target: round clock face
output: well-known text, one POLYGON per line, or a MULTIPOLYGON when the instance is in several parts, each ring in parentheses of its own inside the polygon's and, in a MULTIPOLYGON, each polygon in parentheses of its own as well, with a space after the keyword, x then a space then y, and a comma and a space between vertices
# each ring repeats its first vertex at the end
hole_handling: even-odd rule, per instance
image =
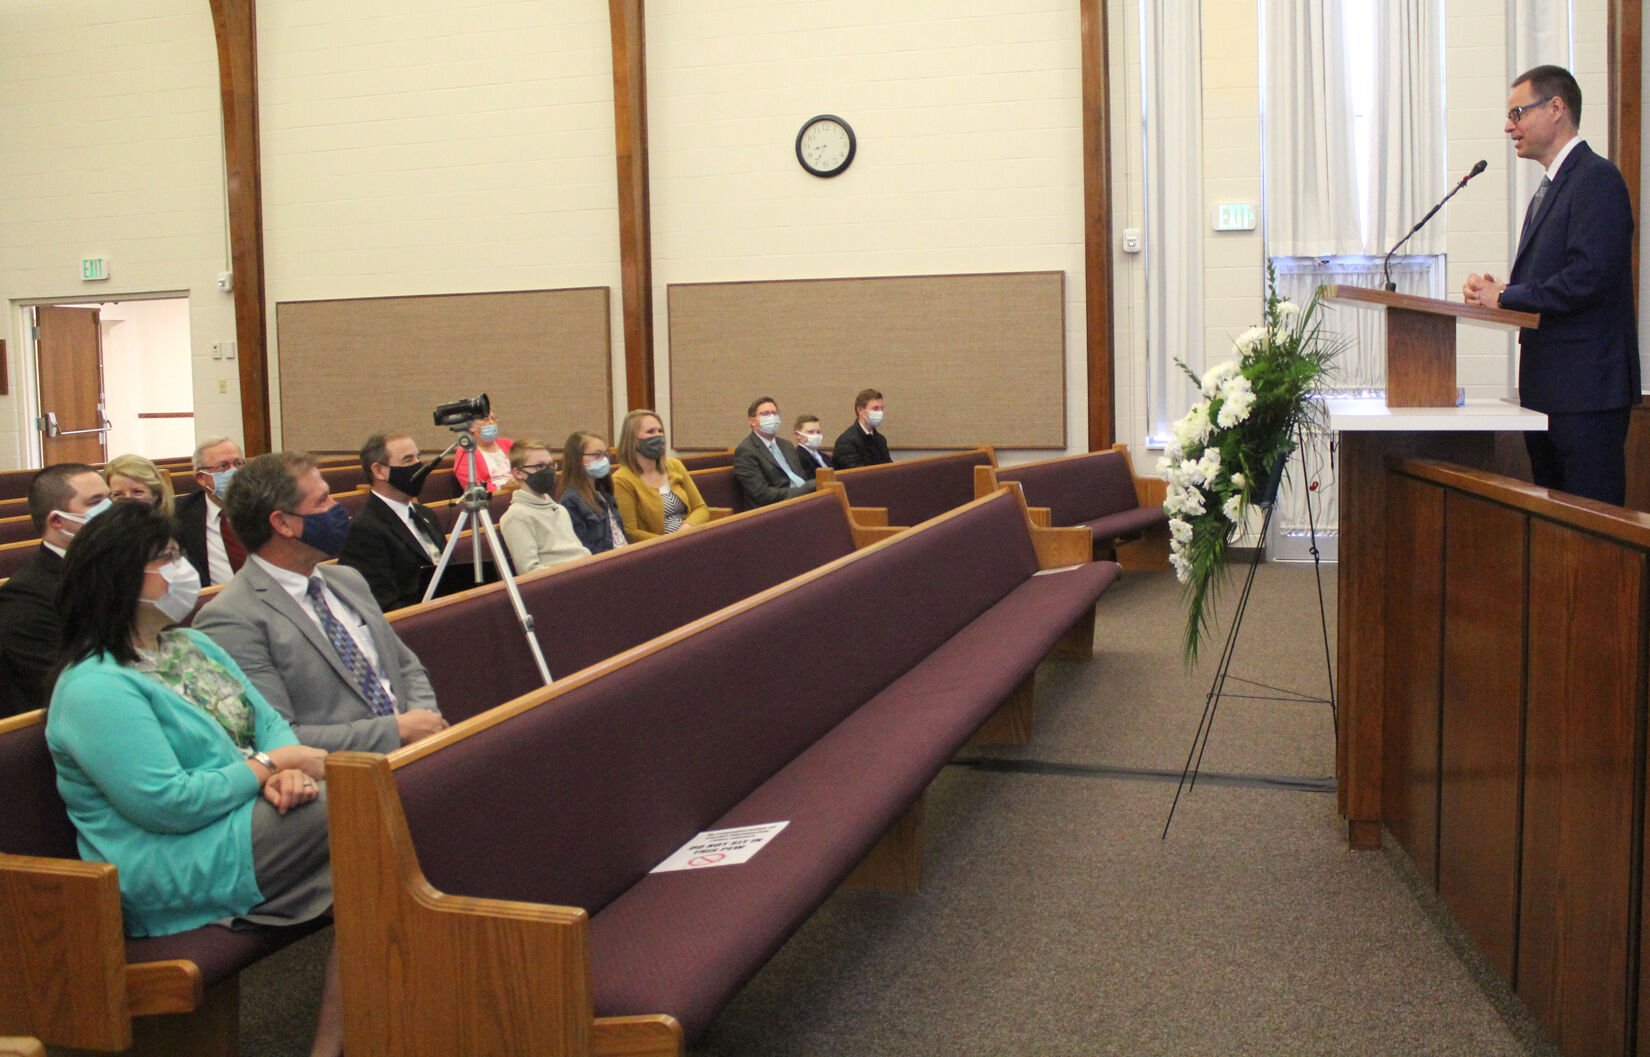
POLYGON ((845 120, 833 115, 822 115, 811 119, 802 126, 796 141, 797 158, 804 169, 815 176, 830 177, 840 174, 852 163, 856 147, 855 135, 845 120))

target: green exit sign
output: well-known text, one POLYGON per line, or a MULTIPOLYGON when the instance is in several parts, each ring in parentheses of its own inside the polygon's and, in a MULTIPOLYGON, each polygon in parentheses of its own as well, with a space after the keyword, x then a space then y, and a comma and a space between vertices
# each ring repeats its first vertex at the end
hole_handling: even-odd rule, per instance
POLYGON ((108 259, 101 257, 88 257, 81 260, 81 280, 86 281, 107 280, 110 276, 108 259))

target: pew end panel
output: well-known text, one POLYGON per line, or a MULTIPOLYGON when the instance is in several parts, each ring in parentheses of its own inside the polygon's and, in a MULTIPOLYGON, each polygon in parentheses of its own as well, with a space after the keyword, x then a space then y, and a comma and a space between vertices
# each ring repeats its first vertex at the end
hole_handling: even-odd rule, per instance
POLYGON ((1010 696, 970 739, 970 746, 1022 746, 1030 744, 1033 733, 1035 709, 1035 671, 1018 685, 1010 696))
POLYGON ((448 1057, 502 1053, 584 1057, 594 1054, 676 1056, 682 1053, 681 1028, 668 1016, 597 1019, 594 1015, 588 944, 588 917, 584 909, 443 894, 430 885, 420 869, 387 757, 362 753, 334 753, 327 760, 334 886, 337 896, 337 949, 344 996, 346 1052, 374 1057, 448 1057), (378 1001, 386 986, 398 996, 395 1002, 378 1001))
MULTIPOLYGON (((1169 569, 1170 537, 1166 524, 1148 529, 1140 539, 1119 544, 1114 551, 1115 559, 1125 571, 1163 571, 1169 569)), ((1133 478, 1138 504, 1144 508, 1161 508, 1166 498, 1167 481, 1156 477, 1142 477, 1135 473, 1133 461, 1127 444, 1117 443, 1111 449, 1122 454, 1133 478)))
POLYGON ((108 864, 0 853, 0 978, 8 982, 0 990, 0 1031, 27 1033, 59 1046, 118 1053, 132 1046, 132 1019, 127 1007, 127 982, 122 919, 116 867, 108 864))
POLYGON ((855 868, 842 885, 843 889, 867 890, 906 894, 920 892, 922 873, 923 821, 926 793, 914 802, 889 828, 855 868))

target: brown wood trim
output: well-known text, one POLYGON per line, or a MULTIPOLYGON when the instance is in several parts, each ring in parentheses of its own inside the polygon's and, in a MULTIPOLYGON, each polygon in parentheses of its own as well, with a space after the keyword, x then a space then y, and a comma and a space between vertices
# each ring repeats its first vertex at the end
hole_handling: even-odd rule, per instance
POLYGON ((1631 548, 1650 551, 1650 515, 1555 491, 1483 470, 1476 470, 1443 461, 1428 459, 1393 459, 1388 468, 1402 475, 1430 482, 1522 511, 1532 516, 1613 540, 1631 548))
POLYGON ((1327 285, 1319 288, 1321 299, 1329 303, 1342 304, 1352 302, 1498 326, 1524 328, 1537 328, 1541 322, 1539 314, 1516 311, 1382 290, 1343 285, 1327 285))
POLYGON ((719 287, 757 285, 794 285, 820 283, 864 282, 889 280, 1010 277, 1023 277, 1049 275, 1065 276, 1065 272, 1058 269, 1030 269, 975 272, 954 272, 903 274, 850 275, 840 276, 811 277, 671 283, 667 290, 685 289, 699 287, 719 287))
POLYGON ((9 395, 9 366, 6 353, 7 345, 6 340, 0 339, 0 396, 9 395))
POLYGON ((839 482, 846 476, 850 478, 872 472, 885 471, 889 466, 908 467, 914 465, 964 458, 983 452, 988 456, 990 466, 997 467, 994 446, 982 445, 959 450, 945 454, 902 460, 896 463, 890 463, 841 469, 822 467, 816 474, 816 480, 839 482), (817 476, 828 472, 830 476, 822 477, 817 476))
MULTIPOLYGON (((1640 215, 1642 134, 1643 0, 1611 0, 1608 12, 1607 50, 1607 69, 1611 87, 1611 106, 1608 131, 1611 156, 1627 184, 1632 213, 1636 220, 1640 215)), ((1638 290, 1639 240, 1634 238, 1632 246, 1634 289, 1638 290)))
POLYGON ((1116 441, 1114 313, 1109 85, 1108 20, 1105 0, 1080 0, 1085 243, 1085 292, 1088 429, 1089 450, 1107 449, 1116 441))
POLYGON ((272 444, 264 262, 255 0, 210 0, 218 51, 224 134, 226 177, 242 422, 242 446, 248 457, 270 451, 272 444))
POLYGON ((653 294, 647 117, 645 25, 644 0, 609 0, 613 63, 616 150, 627 399, 629 408, 656 408, 655 395, 653 294))
POLYGON ((194 412, 140 412, 136 417, 141 420, 166 419, 190 419, 194 418, 194 412))

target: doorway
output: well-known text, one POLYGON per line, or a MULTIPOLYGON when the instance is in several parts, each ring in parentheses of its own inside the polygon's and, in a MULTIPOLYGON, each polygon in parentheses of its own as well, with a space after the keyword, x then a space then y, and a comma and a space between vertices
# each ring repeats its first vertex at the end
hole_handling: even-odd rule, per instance
POLYGON ((131 452, 155 459, 189 455, 195 445, 192 357, 188 297, 158 297, 115 301, 45 304, 32 307, 38 408, 35 424, 43 466, 65 461, 102 462, 114 455, 131 452))

